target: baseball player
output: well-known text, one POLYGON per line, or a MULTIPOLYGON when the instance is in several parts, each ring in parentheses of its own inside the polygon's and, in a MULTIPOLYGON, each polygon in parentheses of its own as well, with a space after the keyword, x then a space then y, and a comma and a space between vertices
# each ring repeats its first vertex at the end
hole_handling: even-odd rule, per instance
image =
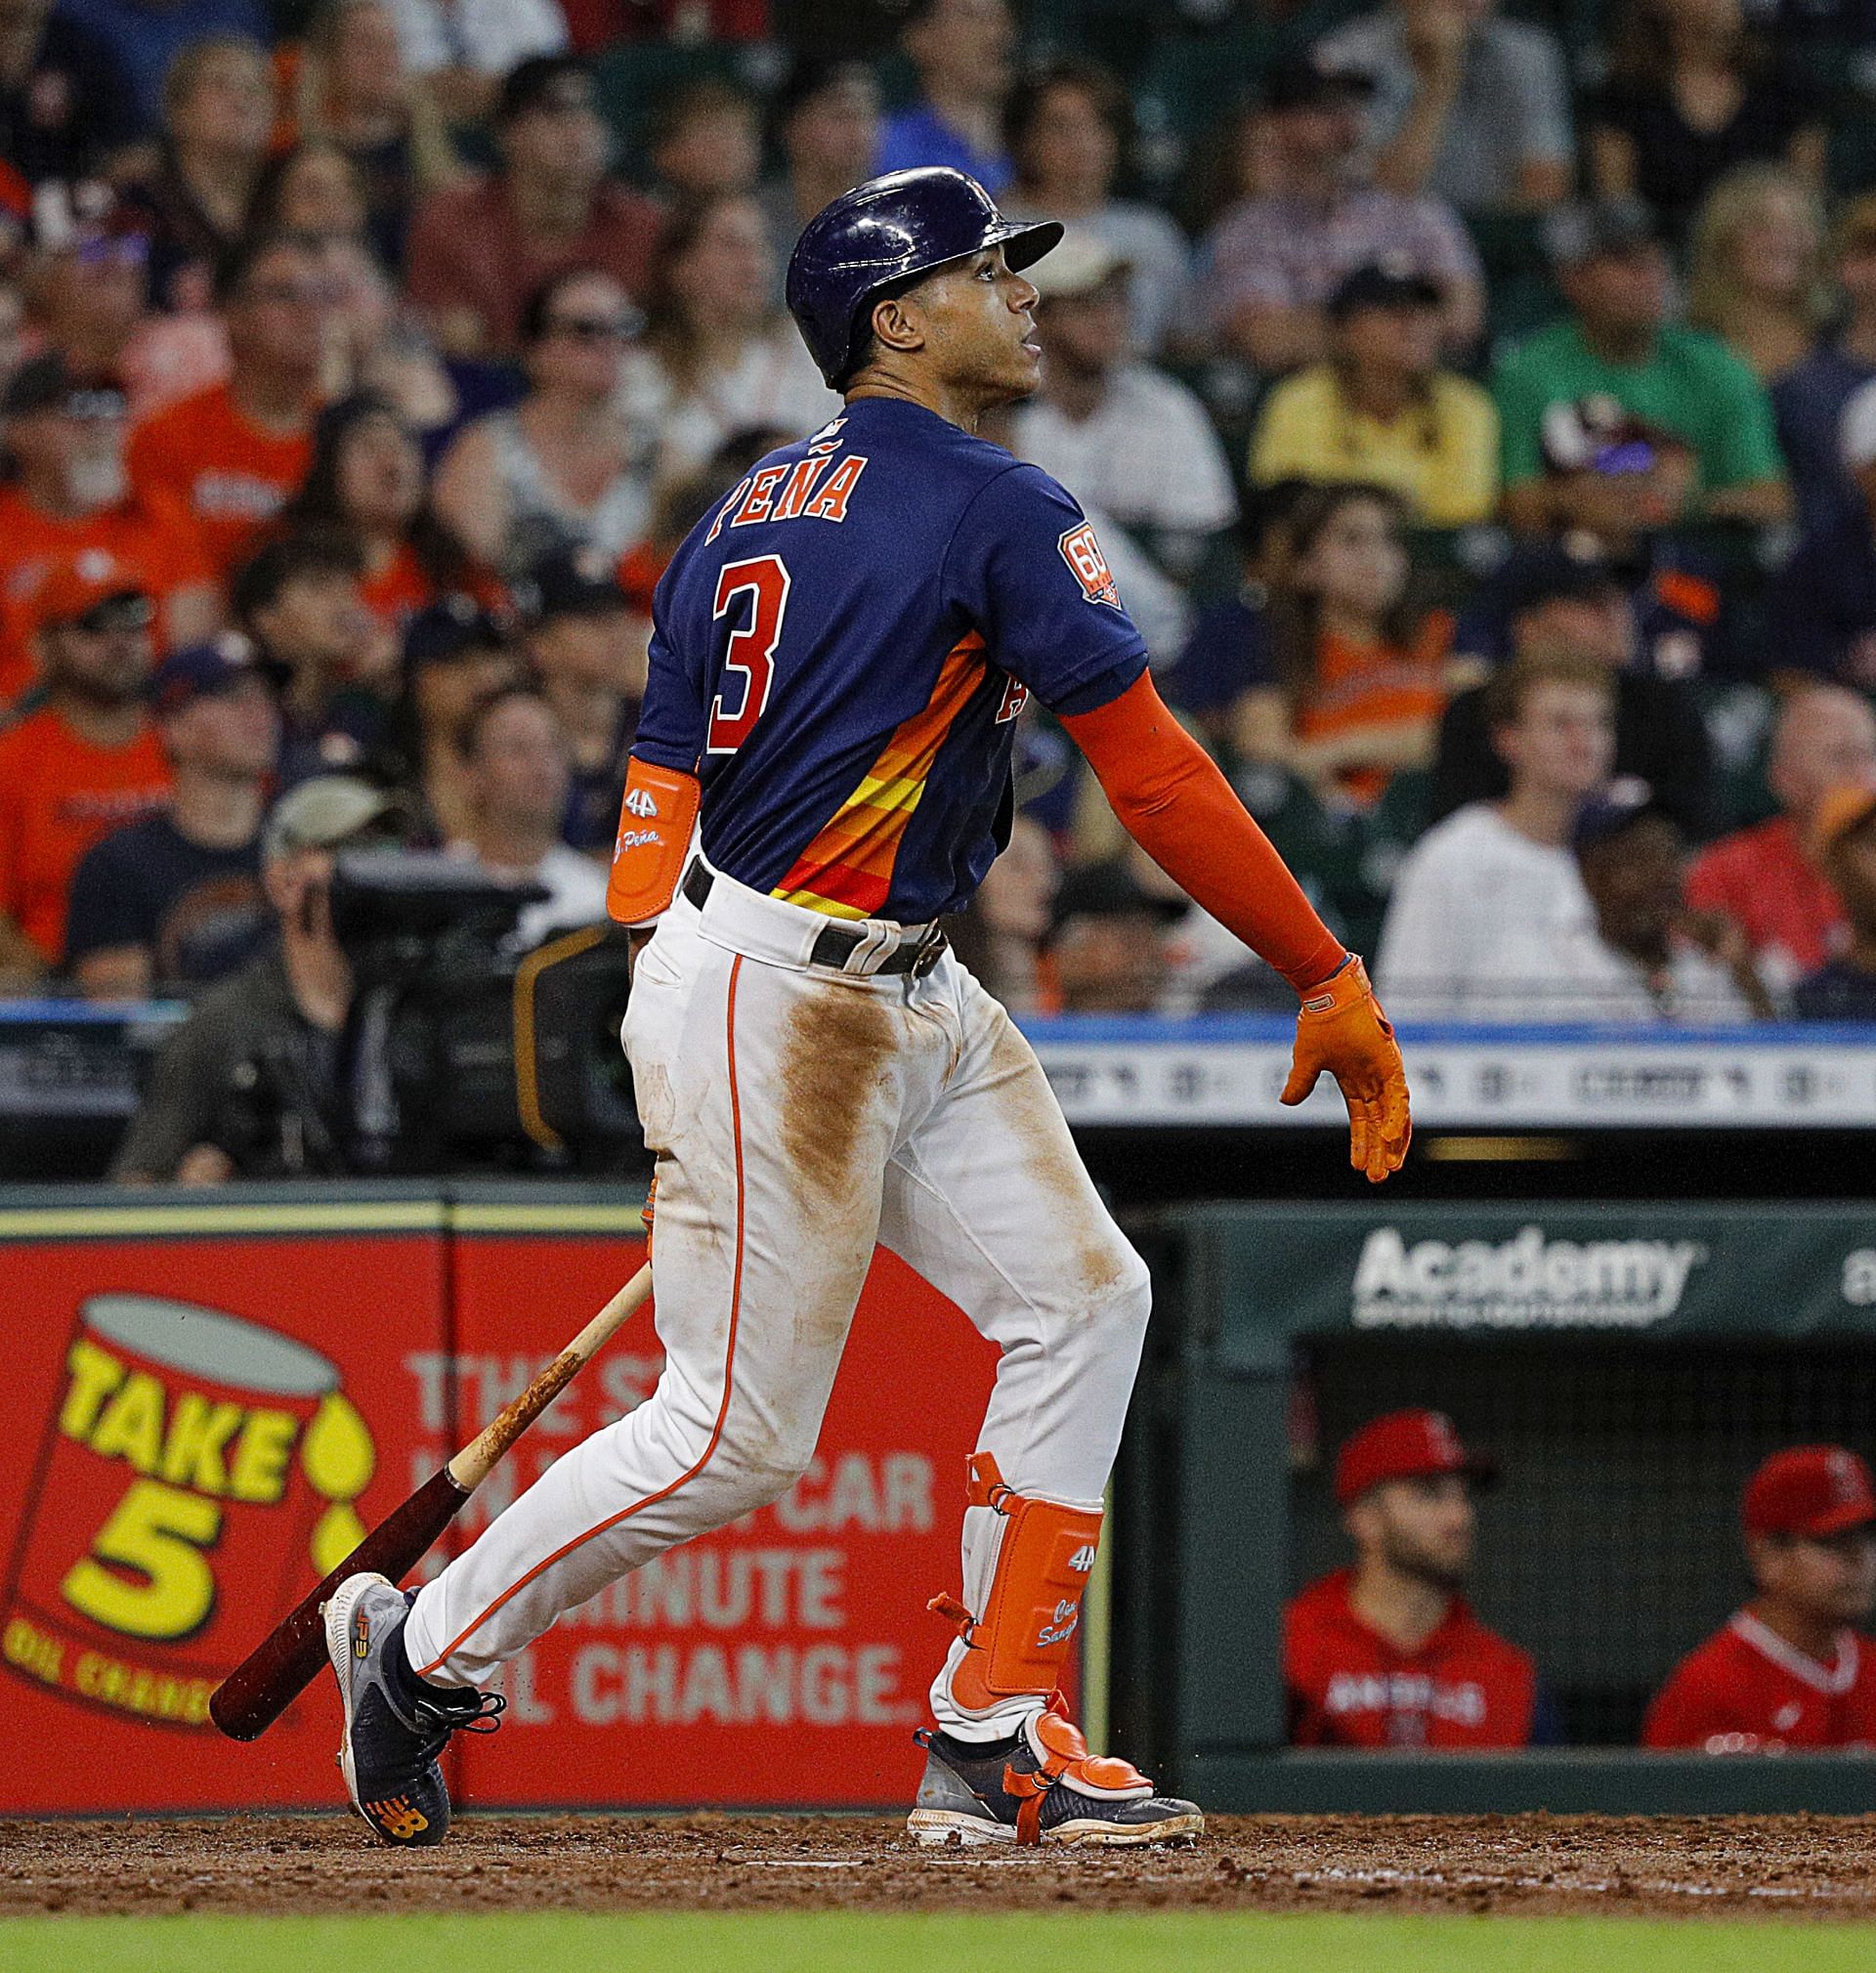
POLYGON ((1008 224, 973 179, 938 167, 889 174, 842 194, 807 225, 788 269, 789 306, 844 410, 811 438, 769 454, 697 526, 658 586, 648 691, 625 787, 609 904, 616 921, 646 932, 622 1031, 648 1144, 657 1155, 656 1308, 666 1368, 651 1399, 570 1451, 410 1602, 380 1578, 352 1578, 328 1607, 328 1639, 347 1709, 341 1761, 354 1804, 389 1841, 440 1841, 448 1806, 437 1760, 452 1730, 491 1724, 495 1670, 568 1610, 662 1551, 777 1500, 807 1466, 874 1245, 883 1242, 959 1306, 1002 1353, 963 1510, 961 1595, 933 1599, 957 1634, 929 1692, 935 1726, 911 1827, 921 1840, 1139 1843, 1197 1834, 1203 1818, 1120 1760, 1092 1756, 1056 1693, 1102 1525, 1101 1504, 1149 1312, 1149 1276, 1097 1197, 1033 1052, 1004 1012, 949 954, 940 922, 969 899, 1009 832, 1014 723, 1032 692, 1063 721, 1130 832, 1193 896, 1282 972, 1303 996, 1287 1102, 1300 1102, 1326 1070, 1348 1100, 1352 1164, 1377 1181, 1400 1166, 1410 1134, 1401 1058, 1360 964, 1328 931, 1224 780, 1163 707, 1092 530, 1072 498, 1042 472, 973 435, 982 412, 1030 394, 1040 374, 1025 269, 1058 241, 1059 224, 1008 224))
POLYGON ((1355 1434, 1338 1454, 1334 1488, 1357 1554, 1354 1567, 1337 1570, 1304 1590, 1285 1612, 1284 1659, 1293 1742, 1302 1745, 1462 1748, 1521 1746, 1559 1738, 1530 1656, 1481 1623, 1459 1594, 1471 1559, 1474 1530, 1472 1490, 1497 1477, 1494 1464, 1468 1450, 1443 1413, 1405 1409, 1374 1420, 1355 1434))
POLYGON ((1642 1745, 1722 1753, 1779 1752, 1791 1747, 1876 1747, 1876 1641, 1857 1632, 1876 1605, 1876 1487, 1865 1460, 1842 1446, 1811 1445, 1776 1451, 1760 1466, 1743 1490, 1742 1515, 1747 1559, 1757 1593, 1718 1633, 1681 1661, 1651 1705, 1643 1725, 1642 1745))

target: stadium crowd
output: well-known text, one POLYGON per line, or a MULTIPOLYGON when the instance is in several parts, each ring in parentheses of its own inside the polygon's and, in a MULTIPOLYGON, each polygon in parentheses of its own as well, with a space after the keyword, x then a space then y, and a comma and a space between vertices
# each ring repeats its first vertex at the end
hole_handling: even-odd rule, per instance
MULTIPOLYGON (((799 225, 836 192, 882 168, 953 162, 982 177, 1012 213, 1063 217, 1068 238, 1034 270, 1045 382, 989 434, 1059 477, 1088 509, 1161 680, 1344 938, 1370 953, 1391 1011, 1426 1018, 1726 1022, 1876 1017, 1876 193, 1858 140, 1863 14, 1826 0, 1624 0, 1607 11, 1450 0, 1174 9, 924 0, 831 7, 732 0, 0 0, 0 991, 221 995, 196 1044, 264 1000, 316 1070, 346 1008, 345 960, 316 903, 333 851, 368 834, 443 848, 546 891, 524 936, 597 919, 660 575, 677 540, 773 446, 816 429, 835 409, 781 304, 781 274, 799 225)), ((1027 713, 1013 840, 956 935, 969 962, 1017 1008, 1166 1013, 1287 1005, 1284 988, 1130 847, 1058 730, 1027 713)), ((188 1141, 134 1145, 126 1170, 168 1176, 188 1141)))

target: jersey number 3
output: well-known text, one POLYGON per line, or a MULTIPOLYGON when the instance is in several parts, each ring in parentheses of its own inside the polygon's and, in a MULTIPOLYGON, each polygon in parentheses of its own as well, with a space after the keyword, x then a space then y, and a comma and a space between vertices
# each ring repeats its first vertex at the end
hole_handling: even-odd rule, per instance
POLYGON ((734 753, 747 738, 766 707, 773 680, 773 660, 782 632, 790 580, 786 565, 774 554, 726 564, 719 573, 711 618, 717 622, 738 609, 739 599, 748 598, 746 619, 730 635, 724 654, 725 670, 742 674, 742 687, 735 709, 726 708, 725 692, 720 689, 712 704, 706 751, 713 755, 734 753))

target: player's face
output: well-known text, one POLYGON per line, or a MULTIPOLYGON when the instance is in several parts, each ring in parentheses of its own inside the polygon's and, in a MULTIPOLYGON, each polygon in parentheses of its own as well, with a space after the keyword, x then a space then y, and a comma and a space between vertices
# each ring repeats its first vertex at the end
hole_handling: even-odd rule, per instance
POLYGON ((1815 1621, 1852 1624, 1865 1622, 1876 1606, 1876 1529, 1864 1526, 1824 1538, 1804 1537, 1763 1538, 1754 1545, 1753 1566, 1763 1592, 1777 1598, 1815 1621))
POLYGON ((979 395, 986 405, 1016 401, 1033 393, 1041 378, 1042 356, 1035 336, 1034 310, 1039 296, 1033 284, 1007 267, 1002 247, 992 247, 935 275, 905 297, 907 312, 924 333, 924 354, 944 384, 979 395))
POLYGON ((1386 1481, 1372 1489, 1351 1513, 1357 1543, 1371 1550, 1399 1572, 1450 1592, 1459 1589, 1471 1564, 1476 1518, 1468 1481, 1460 1475, 1439 1475, 1386 1481))

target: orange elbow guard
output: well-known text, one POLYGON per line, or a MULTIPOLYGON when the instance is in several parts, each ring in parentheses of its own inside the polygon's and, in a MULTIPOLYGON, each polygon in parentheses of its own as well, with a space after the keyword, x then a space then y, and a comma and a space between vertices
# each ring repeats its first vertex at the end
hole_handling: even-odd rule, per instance
POLYGON ((701 786, 696 776, 632 757, 629 763, 608 890, 608 914, 616 922, 639 926, 662 914, 676 894, 701 804, 701 786))
POLYGON ((1079 1621, 1081 1601, 1093 1566, 1103 1521, 1101 1510, 1076 1508, 1014 1493, 1003 1481, 993 1457, 980 1451, 969 1460, 969 1507, 989 1509, 998 1516, 996 1552, 981 1608, 975 1613, 946 1595, 933 1600, 930 1608, 956 1624, 967 1648, 952 1674, 951 1691, 959 1707, 980 1712, 1008 1697, 1035 1694, 1045 1697, 1056 1689, 1079 1621))

